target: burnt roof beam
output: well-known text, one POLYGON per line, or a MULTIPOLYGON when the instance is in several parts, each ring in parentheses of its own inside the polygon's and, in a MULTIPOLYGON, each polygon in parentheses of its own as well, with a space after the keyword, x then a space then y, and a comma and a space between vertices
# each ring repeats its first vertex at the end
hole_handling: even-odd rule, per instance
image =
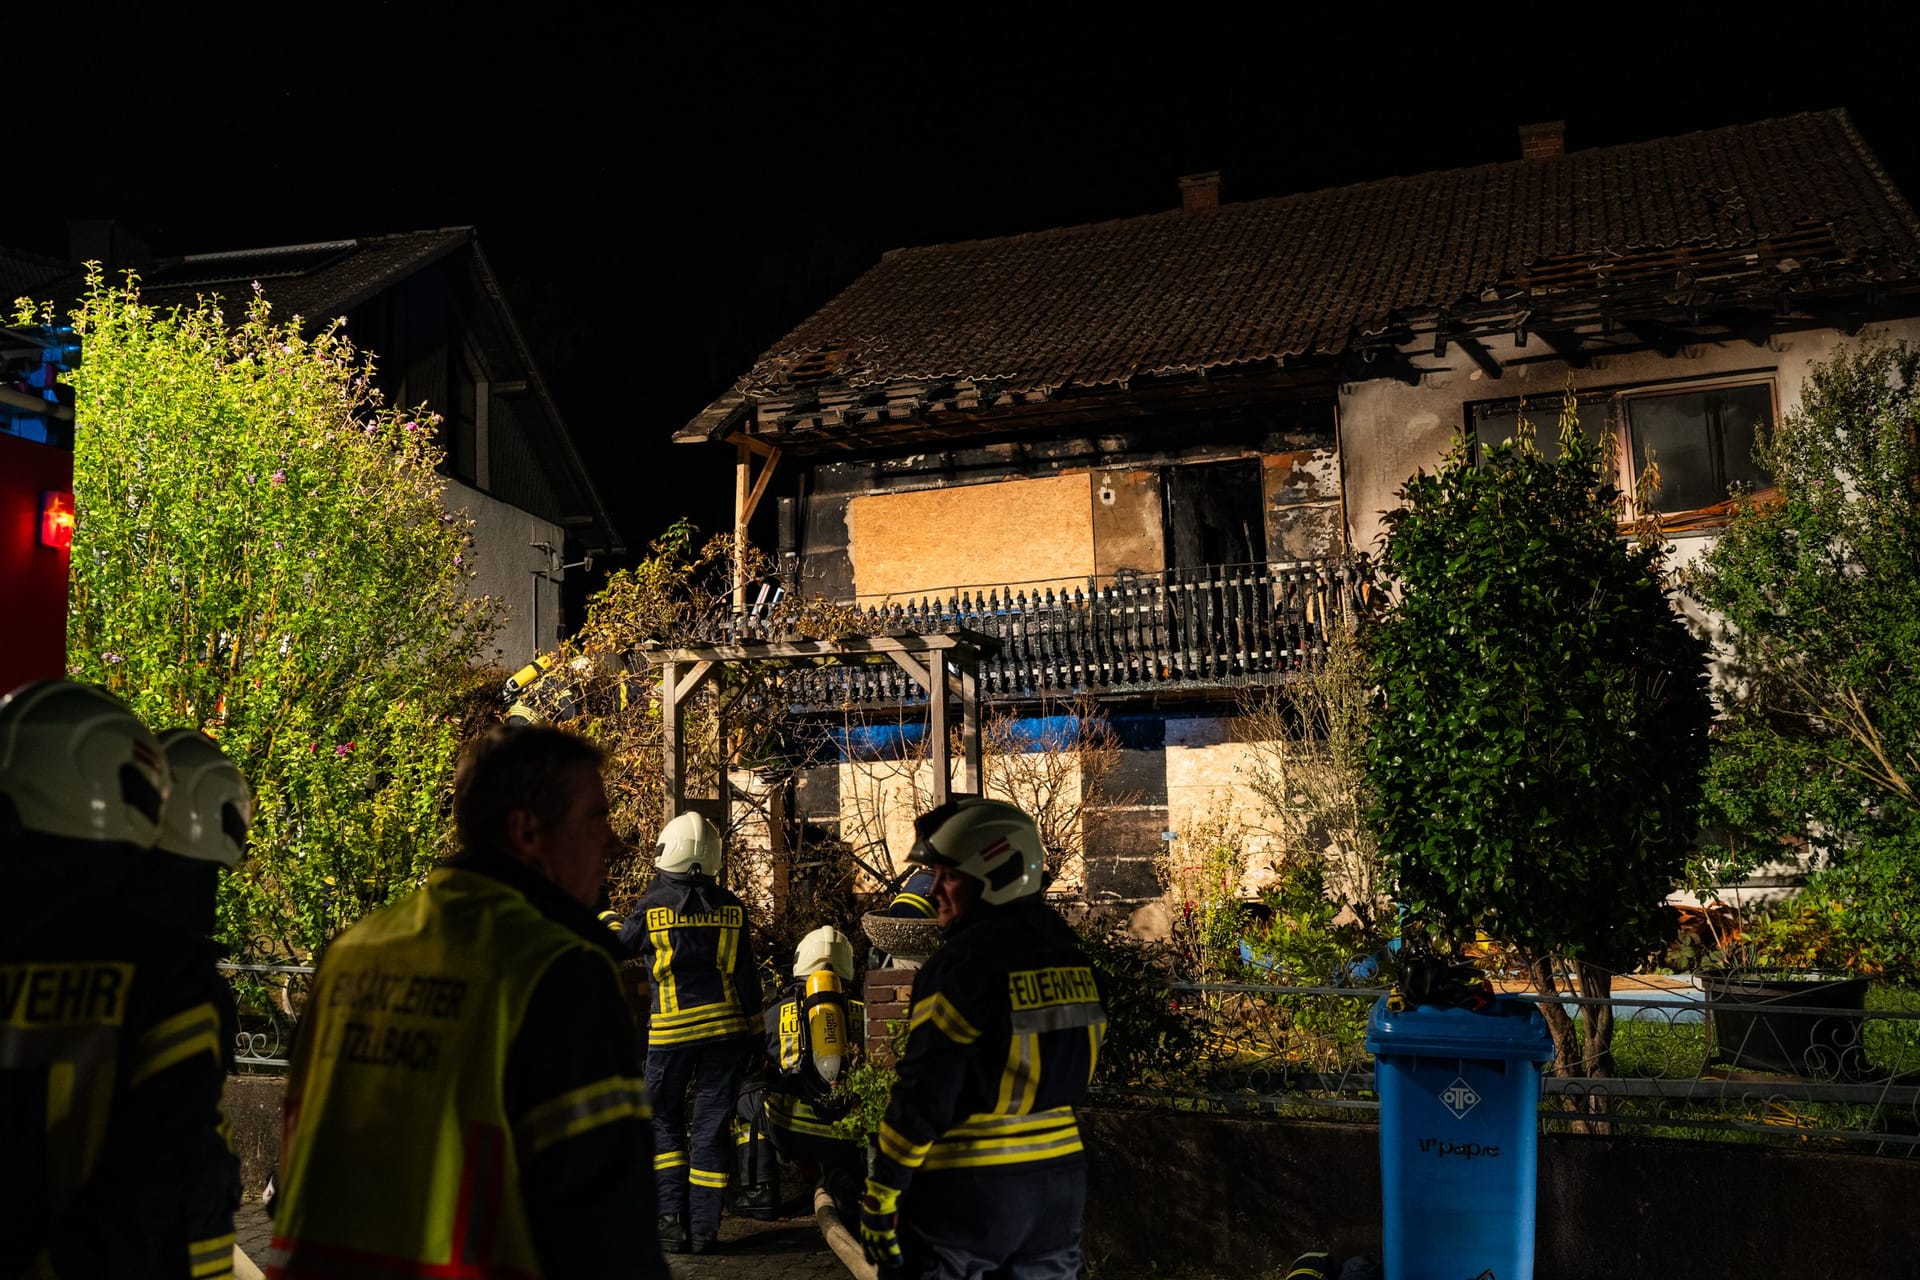
POLYGON ((1500 362, 1479 339, 1465 336, 1455 336, 1454 341, 1460 348, 1482 371, 1489 380, 1499 380, 1503 374, 1503 368, 1500 362))
POLYGON ((1535 325, 1532 330, 1562 359, 1570 366, 1576 368, 1587 368, 1591 361, 1591 357, 1578 333, 1570 330, 1543 325, 1535 325))
POLYGON ((1683 348, 1698 340, 1695 336, 1663 322, 1647 318, 1620 321, 1621 325, 1664 357, 1671 358, 1679 355, 1683 348))

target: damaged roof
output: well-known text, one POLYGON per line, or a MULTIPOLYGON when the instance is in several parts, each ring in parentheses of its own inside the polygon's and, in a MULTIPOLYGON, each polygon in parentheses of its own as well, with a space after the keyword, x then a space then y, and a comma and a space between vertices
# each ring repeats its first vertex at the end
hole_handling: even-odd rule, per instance
POLYGON ((1393 337, 1409 320, 1514 325, 1589 308, 1652 302, 1696 307, 1742 301, 1778 309, 1782 298, 1814 290, 1916 281, 1920 223, 1842 111, 1832 110, 1624 145, 991 239, 895 250, 767 351, 743 378, 678 433, 679 440, 711 439, 756 410, 764 427, 808 413, 831 426, 833 405, 885 397, 888 387, 958 385, 961 408, 983 394, 1018 399, 1231 367, 1333 356, 1393 337))

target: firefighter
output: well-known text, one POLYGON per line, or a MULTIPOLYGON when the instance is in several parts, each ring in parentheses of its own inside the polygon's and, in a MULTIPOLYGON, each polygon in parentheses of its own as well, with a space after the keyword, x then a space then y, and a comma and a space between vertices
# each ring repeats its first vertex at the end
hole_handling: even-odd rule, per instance
MULTIPOLYGON (((198 730, 180 727, 158 738, 174 782, 164 810, 152 864, 158 873, 149 892, 137 896, 134 908, 159 913, 207 940, 210 957, 226 954, 213 940, 219 871, 236 867, 244 855, 254 809, 244 777, 213 740, 198 730)), ((232 1280, 234 1217, 242 1195, 239 1164, 225 1115, 216 1108, 202 1132, 202 1156, 192 1170, 189 1209, 189 1274, 196 1280, 232 1280)), ((222 981, 213 988, 221 1024, 220 1039, 223 1075, 232 1073, 238 1021, 230 986, 222 981)))
POLYGON ((915 866, 888 906, 880 914, 891 917, 933 919, 935 915, 931 894, 934 876, 931 867, 915 866))
POLYGON ((618 840, 610 827, 599 750, 584 738, 549 727, 501 727, 470 744, 455 774, 454 818, 463 849, 410 896, 365 918, 332 943, 319 969, 288 1077, 275 1233, 267 1274, 284 1278, 353 1275, 667 1276, 648 1218, 634 1213, 653 1201, 648 1113, 610 933, 592 912, 618 840))
POLYGON ((962 795, 919 817, 910 861, 933 869, 932 902, 945 939, 915 978, 905 1049, 881 1124, 860 1212, 860 1233, 868 1254, 888 1275, 923 1278, 1003 1273, 1011 1277, 1072 1277, 1081 1270, 1080 1238, 1085 1198, 1084 1152, 1073 1110, 1091 1081, 1107 1023, 1096 979, 1072 932, 1043 899, 1044 854, 1034 821, 1012 804, 962 795))
MULTIPOLYGON (((931 868, 915 866, 909 868, 909 872, 887 907, 876 913, 884 917, 931 920, 935 917, 931 897, 933 874, 931 868)), ((875 945, 869 949, 868 966, 870 970, 890 967, 892 957, 875 945)))
POLYGON ((662 830, 656 850, 656 876, 626 920, 620 940, 646 967, 652 984, 645 1077, 657 1109, 655 1171, 659 1187, 659 1231, 662 1244, 669 1252, 712 1252, 734 1160, 729 1132, 742 1072, 759 1049, 751 1030, 761 1018, 761 993, 743 903, 715 880, 723 864, 720 833, 700 814, 689 812, 676 817, 662 830))
POLYGON ((0 1276, 179 1277, 189 1275, 188 1171, 196 1167, 224 1086, 218 977, 206 942, 146 910, 116 911, 105 928, 100 904, 132 902, 149 875, 171 779, 160 744, 122 703, 99 687, 51 680, 22 686, 0 701, 0 1136, 0 1276))
POLYGON ((797 946, 792 971, 793 982, 764 1017, 768 1073, 754 1096, 763 1100, 764 1122, 777 1155, 798 1167, 809 1181, 826 1187, 844 1221, 855 1222, 865 1171, 864 1151, 857 1141, 838 1135, 833 1125, 851 1109, 852 1097, 834 1087, 851 1067, 851 1049, 861 1041, 863 1005, 847 995, 855 974, 852 944, 838 929, 825 925, 807 934, 797 946))

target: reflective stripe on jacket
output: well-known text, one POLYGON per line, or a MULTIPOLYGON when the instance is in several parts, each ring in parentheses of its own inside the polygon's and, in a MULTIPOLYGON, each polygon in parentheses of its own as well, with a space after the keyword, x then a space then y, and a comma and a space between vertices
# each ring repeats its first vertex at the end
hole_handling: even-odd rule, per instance
POLYGON ((219 1011, 232 1005, 224 982, 214 973, 214 951, 205 941, 136 920, 102 938, 90 915, 55 913, 0 938, 0 1112, 11 1120, 0 1145, 0 1274, 105 1275, 186 1274, 189 1252, 187 1166, 212 1123, 226 1075, 222 1058, 233 1031, 219 1011))
POLYGON ((1083 1148, 1071 1107, 1081 1100, 1092 1078, 1107 1024, 1098 983, 1071 930, 1043 902, 1027 900, 995 908, 978 908, 955 928, 915 978, 906 1048, 878 1135, 872 1177, 885 1186, 903 1190, 916 1170, 1025 1166, 1080 1159, 1083 1148))
POLYGON ((538 1277, 541 1273, 519 1188, 519 1158, 588 1127, 645 1111, 639 1080, 613 1077, 538 1106, 511 1126, 501 1090, 512 1039, 545 972, 562 955, 591 946, 501 881, 472 871, 441 867, 420 892, 363 920, 332 944, 319 971, 290 1074, 270 1276, 297 1277, 369 1274, 451 1277, 538 1277))
POLYGON ((732 893, 708 881, 691 885, 660 876, 652 883, 630 915, 621 937, 647 965, 652 988, 648 1048, 680 1047, 750 1033, 760 1013, 760 998, 744 907, 732 893))

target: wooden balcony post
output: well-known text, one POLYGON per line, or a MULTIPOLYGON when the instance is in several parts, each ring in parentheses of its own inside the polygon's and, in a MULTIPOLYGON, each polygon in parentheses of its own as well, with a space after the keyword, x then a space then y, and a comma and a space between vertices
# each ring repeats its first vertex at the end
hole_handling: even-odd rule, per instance
POLYGON ((933 805, 937 807, 946 803, 951 798, 951 763, 948 736, 948 696, 945 652, 930 652, 926 654, 928 676, 927 689, 930 702, 929 731, 933 769, 933 805))

